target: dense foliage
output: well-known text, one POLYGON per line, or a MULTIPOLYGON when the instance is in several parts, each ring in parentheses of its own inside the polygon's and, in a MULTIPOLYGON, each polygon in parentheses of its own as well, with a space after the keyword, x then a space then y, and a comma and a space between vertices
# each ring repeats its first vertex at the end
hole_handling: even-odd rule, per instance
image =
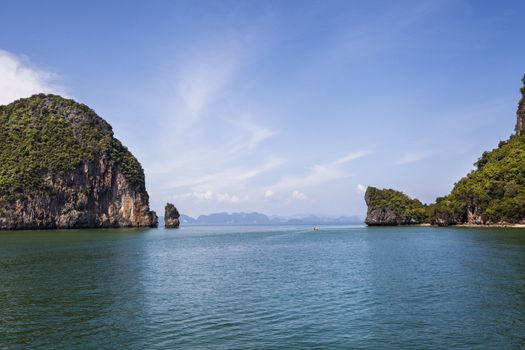
MULTIPOLYGON (((419 201, 411 199, 400 192, 389 190, 380 190, 372 188, 374 200, 367 200, 370 209, 379 208, 387 208, 396 212, 424 216, 427 222, 442 225, 469 223, 482 224, 509 224, 525 222, 525 86, 520 89, 522 96, 518 104, 516 134, 507 141, 501 141, 496 149, 489 152, 484 152, 480 158, 475 164, 476 168, 458 182, 448 196, 437 198, 436 204, 422 205, 419 201)), ((521 81, 525 84, 525 75, 521 81)))
POLYGON ((401 192, 391 189, 378 189, 370 186, 367 191, 367 202, 369 211, 372 211, 376 209, 388 208, 401 216, 413 221, 420 222, 428 221, 429 213, 429 207, 417 199, 413 199, 401 192))
POLYGON ((476 212, 484 222, 494 223, 501 222, 515 223, 525 218, 525 134, 500 143, 499 147, 489 152, 485 152, 476 164, 477 168, 459 181, 454 187, 450 195, 438 199, 435 208, 435 212, 448 215, 460 220, 465 221, 468 210, 476 212))
POLYGON ((428 205, 422 204, 418 199, 412 199, 401 192, 389 189, 381 190, 374 188, 369 188, 369 209, 388 208, 408 218, 413 218, 420 222, 425 222, 441 224, 458 224, 467 222, 470 214, 479 223, 513 223, 522 222, 525 218, 525 135, 512 137, 509 141, 502 141, 497 148, 489 152, 484 152, 482 156, 476 163, 476 169, 471 172, 457 183, 449 195, 437 199, 435 204, 428 205))
POLYGON ((82 161, 93 160, 96 155, 106 155, 112 164, 118 164, 130 184, 138 189, 144 189, 144 180, 143 169, 135 157, 117 140, 113 136, 112 127, 87 106, 59 96, 39 94, 26 99, 22 99, 5 106, 0 106, 0 198, 12 199, 35 190, 45 190, 43 178, 47 174, 62 174, 77 167, 82 161))

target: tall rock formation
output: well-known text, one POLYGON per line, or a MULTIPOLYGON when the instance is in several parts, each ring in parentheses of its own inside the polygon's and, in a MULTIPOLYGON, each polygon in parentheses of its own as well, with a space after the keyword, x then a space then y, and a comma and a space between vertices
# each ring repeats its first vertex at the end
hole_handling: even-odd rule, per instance
POLYGON ((518 105, 517 116, 517 120, 515 128, 515 132, 517 136, 519 136, 525 133, 525 74, 522 80, 522 81, 524 85, 521 89, 522 98, 520 100, 518 105))
POLYGON ((165 216, 164 214, 165 226, 167 228, 178 228, 180 224, 180 215, 178 211, 174 205, 170 203, 167 203, 165 207, 165 216))
POLYGON ((9 230, 24 229, 85 228, 112 227, 153 227, 157 225, 157 216, 149 207, 149 197, 146 191, 143 169, 135 157, 114 137, 111 126, 87 106, 59 96, 39 94, 0 107, 0 229, 9 230))

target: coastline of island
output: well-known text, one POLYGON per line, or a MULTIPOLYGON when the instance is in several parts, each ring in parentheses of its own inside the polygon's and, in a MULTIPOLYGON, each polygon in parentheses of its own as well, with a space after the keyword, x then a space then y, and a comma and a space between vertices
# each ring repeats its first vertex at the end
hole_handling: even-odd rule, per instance
POLYGON ((489 152, 485 151, 475 164, 476 168, 456 183, 450 193, 443 197, 438 197, 434 203, 426 204, 399 191, 391 189, 380 189, 369 186, 365 193, 365 201, 368 207, 365 222, 368 226, 406 226, 417 225, 471 227, 525 227, 525 75, 522 80, 523 85, 520 90, 521 94, 516 115, 515 133, 507 140, 499 142, 498 147, 489 152))

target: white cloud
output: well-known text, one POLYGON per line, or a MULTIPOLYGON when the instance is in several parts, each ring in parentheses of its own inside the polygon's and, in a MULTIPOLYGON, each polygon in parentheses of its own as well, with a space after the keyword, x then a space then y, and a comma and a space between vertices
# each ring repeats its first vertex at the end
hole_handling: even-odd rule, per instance
POLYGON ((293 189, 310 187, 349 176, 342 168, 346 163, 365 156, 370 152, 362 151, 357 152, 352 152, 327 164, 318 165, 314 165, 307 174, 300 176, 286 176, 276 183, 266 188, 274 192, 285 192, 293 189))
MULTIPOLYGON (((186 187, 190 187, 198 189, 209 189, 211 188, 215 190, 227 189, 233 187, 237 187, 249 180, 275 168, 283 163, 283 161, 278 159, 271 159, 264 164, 256 168, 247 169, 243 168, 232 168, 225 170, 209 173, 204 175, 196 176, 193 173, 191 176, 181 171, 180 176, 174 175, 176 179, 169 181, 163 184, 169 189, 174 189, 186 187)), ((180 165, 181 169, 185 167, 180 165)))
MULTIPOLYGON (((198 119, 210 104, 216 99, 220 92, 226 85, 233 76, 235 72, 235 68, 239 63, 238 58, 233 51, 225 50, 217 52, 210 52, 204 60, 201 55, 201 59, 197 61, 193 60, 182 69, 182 73, 177 81, 176 89, 177 101, 180 102, 186 111, 185 116, 194 119, 198 119)), ((180 110, 181 106, 180 103, 176 108, 180 110)))
POLYGON ((360 194, 364 194, 366 191, 366 186, 362 185, 363 184, 358 184, 356 187, 357 192, 360 194))
POLYGON ((292 192, 292 198, 298 200, 303 200, 307 199, 307 198, 306 194, 297 190, 296 190, 292 192))
POLYGON ((27 97, 37 93, 51 93, 64 94, 63 89, 53 83, 57 80, 57 75, 37 68, 33 66, 27 57, 13 54, 6 51, 0 50, 0 104, 7 104, 19 98, 27 97))
POLYGON ((258 144, 275 135, 278 134, 278 131, 259 125, 251 121, 245 120, 238 120, 231 123, 239 129, 247 132, 248 139, 244 142, 250 150, 255 148, 258 144))
POLYGON ((209 200, 213 199, 213 193, 211 190, 207 190, 209 191, 197 192, 197 191, 185 193, 179 195, 175 195, 174 198, 193 198, 199 200, 209 200))
POLYGON ((218 194, 216 198, 218 202, 228 202, 235 203, 239 202, 239 197, 236 195, 232 195, 228 193, 220 193, 222 194, 218 194))
POLYGON ((369 154, 371 152, 365 151, 358 151, 356 152, 351 152, 344 156, 340 158, 339 158, 334 162, 332 163, 335 165, 341 165, 349 162, 354 160, 365 156, 369 154))
POLYGON ((264 195, 266 198, 270 198, 270 197, 274 196, 275 192, 274 194, 274 191, 267 189, 266 191, 265 189, 264 195))
POLYGON ((206 190, 208 191, 198 192, 196 191, 179 194, 173 196, 173 199, 193 199, 199 201, 215 201, 219 203, 225 203, 227 202, 232 203, 236 203, 240 201, 240 197, 234 194, 226 193, 216 193, 211 190, 206 190))
MULTIPOLYGON (((208 191, 213 191, 213 199, 225 202, 237 202, 243 200, 247 194, 261 197, 261 189, 251 185, 252 180, 282 164, 282 160, 268 154, 266 158, 256 162, 253 153, 264 142, 280 132, 267 124, 267 117, 262 124, 258 118, 250 113, 250 108, 243 103, 239 103, 231 88, 237 78, 248 64, 252 55, 251 42, 245 42, 244 36, 240 37, 227 35, 227 39, 211 43, 197 44, 188 54, 185 61, 173 64, 171 70, 166 71, 162 79, 173 87, 164 101, 170 101, 163 108, 163 115, 168 116, 159 129, 155 147, 156 155, 144 163, 145 172, 151 184, 148 188, 155 197, 166 197, 170 194, 202 193, 208 191)), ((198 199, 194 196, 186 198, 198 199)))
POLYGON ((407 164, 416 162, 428 157, 429 155, 425 153, 416 151, 410 151, 412 152, 407 152, 403 154, 399 160, 398 159, 397 164, 407 164))

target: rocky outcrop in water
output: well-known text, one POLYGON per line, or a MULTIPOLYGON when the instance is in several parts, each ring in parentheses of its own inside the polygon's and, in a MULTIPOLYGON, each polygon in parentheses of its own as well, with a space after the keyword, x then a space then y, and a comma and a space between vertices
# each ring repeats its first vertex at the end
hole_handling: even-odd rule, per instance
POLYGON ((500 142, 497 148, 483 154, 475 164, 476 169, 471 172, 457 182, 449 195, 437 198, 435 203, 427 205, 412 199, 400 192, 391 190, 380 190, 373 188, 368 188, 365 197, 368 207, 368 214, 365 222, 370 225, 401 225, 425 223, 443 226, 464 224, 473 225, 502 225, 525 224, 525 86, 520 89, 522 96, 518 105, 515 133, 509 140, 500 142))
POLYGON ((180 219, 180 215, 178 211, 174 205, 170 203, 167 203, 165 207, 165 216, 164 214, 165 226, 167 228, 179 228, 180 222, 179 217, 180 219))
POLYGON ((42 94, 16 101, 6 106, 0 106, 0 230, 120 227, 153 227, 157 225, 157 216, 149 207, 149 198, 145 186, 143 169, 135 157, 114 137, 111 126, 88 107, 59 96, 42 94))
POLYGON ((374 187, 368 187, 365 193, 365 200, 368 207, 367 216, 364 222, 370 226, 389 226, 404 225, 419 224, 424 222, 426 218, 425 207, 419 200, 411 198, 401 192, 390 189, 378 189, 374 187))

